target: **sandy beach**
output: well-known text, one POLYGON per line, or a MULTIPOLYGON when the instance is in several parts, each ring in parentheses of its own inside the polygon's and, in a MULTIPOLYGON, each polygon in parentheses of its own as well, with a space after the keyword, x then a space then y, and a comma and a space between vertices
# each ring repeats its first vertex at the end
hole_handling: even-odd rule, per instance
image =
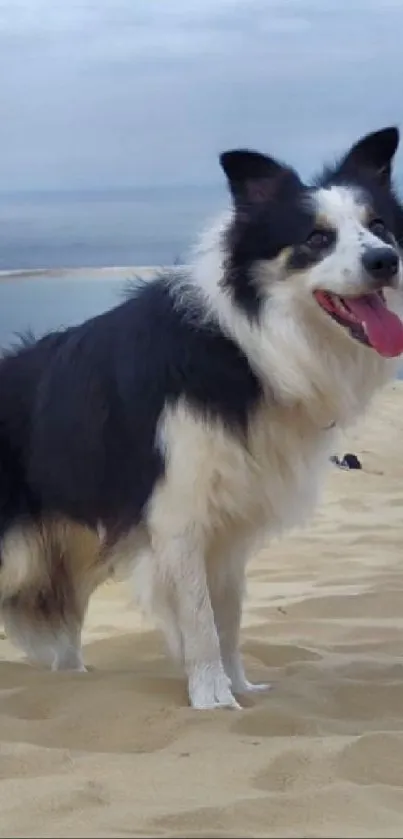
POLYGON ((261 552, 250 564, 248 594, 243 631, 243 649, 250 677, 274 684, 270 693, 253 698, 243 712, 194 712, 188 708, 184 680, 166 655, 162 639, 131 606, 128 587, 109 583, 92 600, 84 635, 85 659, 92 669, 88 674, 52 674, 28 665, 2 634, 0 649, 0 837, 402 837, 403 828, 403 384, 393 384, 377 400, 367 418, 343 442, 339 454, 352 450, 362 458, 362 472, 344 472, 331 465, 322 504, 308 527, 261 552))

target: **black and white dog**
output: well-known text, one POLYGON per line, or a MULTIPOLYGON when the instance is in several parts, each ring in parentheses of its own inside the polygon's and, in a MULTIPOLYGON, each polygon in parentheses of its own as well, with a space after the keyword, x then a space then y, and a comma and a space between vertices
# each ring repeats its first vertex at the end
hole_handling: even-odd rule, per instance
POLYGON ((268 536, 303 521, 314 505, 320 480, 334 446, 334 426, 343 426, 365 409, 374 392, 393 376, 403 343, 400 245, 403 241, 403 212, 392 190, 391 169, 399 138, 397 129, 388 128, 362 138, 339 163, 307 187, 292 169, 267 156, 247 150, 226 151, 220 159, 232 197, 232 210, 202 241, 188 269, 164 274, 145 284, 119 306, 76 327, 23 344, 0 362, 0 593, 6 631, 33 657, 55 668, 83 668, 80 646, 81 625, 93 589, 121 565, 133 574, 142 604, 153 612, 186 671, 190 701, 194 708, 239 707, 234 696, 260 687, 247 682, 238 649, 246 558, 268 536))

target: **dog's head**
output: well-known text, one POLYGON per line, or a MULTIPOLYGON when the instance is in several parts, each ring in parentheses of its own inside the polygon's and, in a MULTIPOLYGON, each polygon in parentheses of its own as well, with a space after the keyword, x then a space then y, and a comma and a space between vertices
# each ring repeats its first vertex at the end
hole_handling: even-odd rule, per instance
POLYGON ((250 150, 226 151, 219 158, 227 178, 234 205, 233 220, 226 234, 225 249, 227 256, 223 283, 237 305, 252 319, 259 319, 262 308, 272 303, 284 311, 291 305, 295 317, 295 303, 304 307, 310 318, 319 318, 323 329, 329 329, 329 337, 343 336, 342 341, 358 342, 386 357, 393 357, 403 353, 403 323, 390 307, 390 291, 398 289, 402 281, 401 253, 398 244, 403 245, 403 213, 394 195, 391 180, 392 163, 399 141, 398 129, 388 128, 366 136, 353 146, 338 165, 325 171, 313 185, 305 185, 294 170, 274 159, 250 150))

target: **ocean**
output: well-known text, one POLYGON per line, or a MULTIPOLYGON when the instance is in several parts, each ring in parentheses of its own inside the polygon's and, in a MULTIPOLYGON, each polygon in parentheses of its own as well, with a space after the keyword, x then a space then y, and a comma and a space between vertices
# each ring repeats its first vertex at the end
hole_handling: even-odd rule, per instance
POLYGON ((224 191, 217 187, 172 186, 168 187, 50 192, 0 193, 0 270, 51 268, 171 264, 184 258, 195 237, 211 216, 227 205, 224 191))

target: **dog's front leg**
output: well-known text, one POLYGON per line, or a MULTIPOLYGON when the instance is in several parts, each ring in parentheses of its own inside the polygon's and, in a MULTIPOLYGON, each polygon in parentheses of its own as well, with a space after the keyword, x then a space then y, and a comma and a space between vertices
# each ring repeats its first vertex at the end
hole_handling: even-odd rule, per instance
POLYGON ((186 532, 164 540, 153 540, 154 557, 158 570, 159 584, 163 583, 173 606, 173 612, 182 641, 182 655, 187 676, 190 702, 193 707, 199 709, 222 707, 240 708, 231 691, 231 683, 225 671, 221 658, 220 645, 208 588, 203 545, 190 527, 186 532))
POLYGON ((242 544, 239 548, 231 550, 226 556, 211 556, 208 571, 208 578, 210 594, 216 626, 218 632, 223 665, 235 693, 242 694, 269 690, 270 685, 265 683, 252 683, 246 677, 239 646, 242 609, 245 587, 245 568, 247 556, 246 549, 242 544))

